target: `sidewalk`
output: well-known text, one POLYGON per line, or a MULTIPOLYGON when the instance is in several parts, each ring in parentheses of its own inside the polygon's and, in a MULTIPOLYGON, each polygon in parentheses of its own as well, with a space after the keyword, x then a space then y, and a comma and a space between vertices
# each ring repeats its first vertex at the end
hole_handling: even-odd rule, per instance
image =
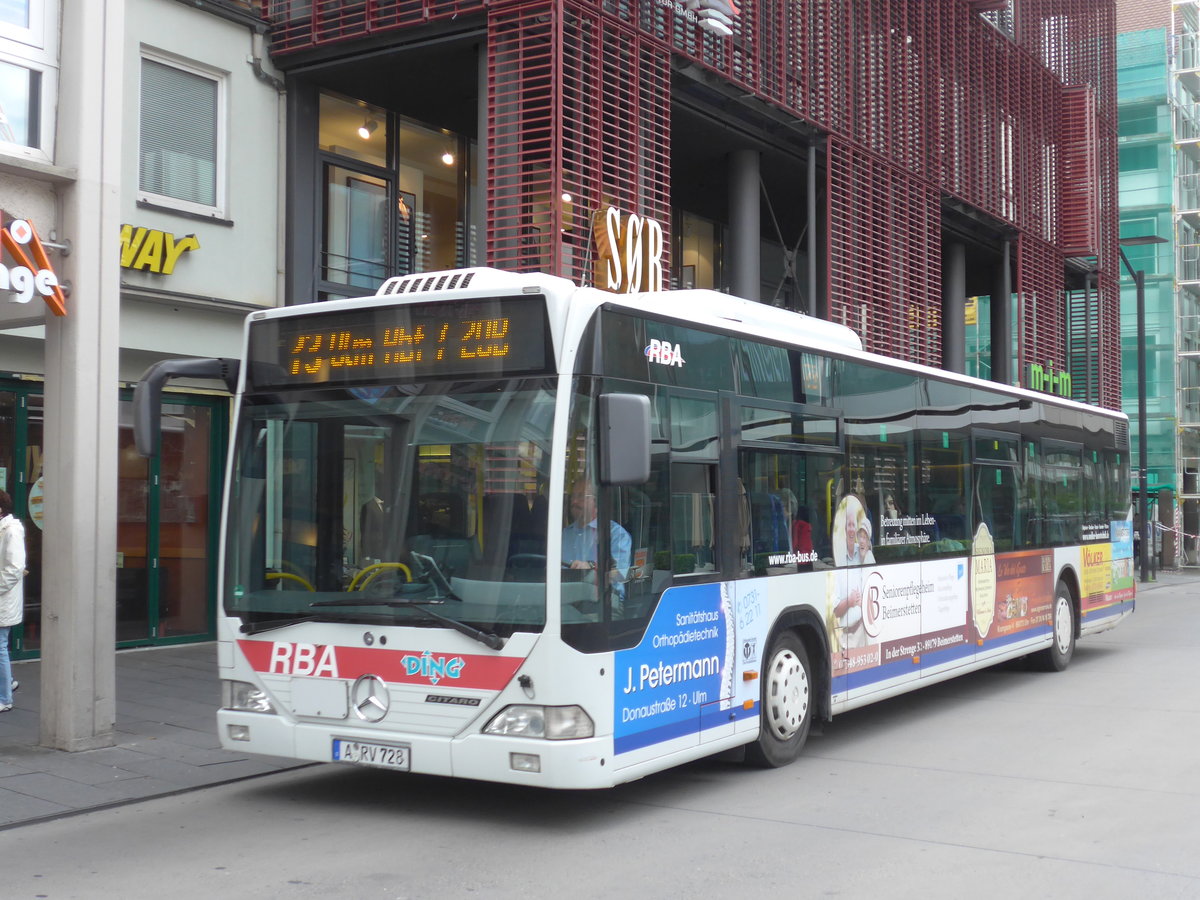
MULTIPOLYGON (((21 683, 12 711, 0 715, 0 830, 40 819, 131 802, 288 769, 304 764, 222 750, 217 740, 215 714, 220 698, 214 642, 118 652, 116 659, 117 681, 117 718, 113 747, 71 753, 39 747, 40 662, 14 662, 14 675, 21 683)), ((1149 597, 1158 588, 1200 583, 1200 571, 1188 569, 1159 571, 1157 581, 1138 585, 1138 597, 1149 597)))
POLYGON ((113 747, 71 753, 39 747, 40 661, 14 662, 13 672, 21 687, 14 695, 14 709, 0 715, 0 829, 69 813, 115 805, 292 768, 298 763, 221 750, 216 734, 216 712, 220 698, 214 642, 118 652, 116 656, 117 705, 113 747))

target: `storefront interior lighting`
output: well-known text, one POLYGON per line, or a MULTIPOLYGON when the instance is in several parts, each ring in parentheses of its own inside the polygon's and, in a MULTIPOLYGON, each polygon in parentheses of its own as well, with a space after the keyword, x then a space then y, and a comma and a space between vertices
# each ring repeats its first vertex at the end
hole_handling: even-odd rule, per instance
POLYGON ((358 134, 362 140, 369 140, 378 127, 378 122, 372 118, 368 118, 358 129, 358 134))
POLYGON ((441 155, 441 160, 445 166, 453 166, 455 163, 455 157, 453 153, 448 150, 441 155))

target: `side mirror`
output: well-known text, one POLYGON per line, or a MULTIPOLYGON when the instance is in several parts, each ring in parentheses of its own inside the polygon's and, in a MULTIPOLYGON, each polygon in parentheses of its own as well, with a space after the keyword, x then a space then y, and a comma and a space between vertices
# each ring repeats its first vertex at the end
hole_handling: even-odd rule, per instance
POLYGON ((599 451, 599 480, 602 485, 615 486, 643 484, 650 479, 650 454, 651 446, 650 423, 650 402, 648 396, 637 394, 612 393, 600 395, 598 407, 599 451))
POLYGON ((209 378, 223 380, 231 394, 236 391, 240 363, 235 359, 199 358, 163 360, 149 367, 135 386, 133 398, 135 446, 140 456, 147 457, 153 456, 157 450, 161 428, 161 401, 163 385, 170 379, 180 377, 209 378))

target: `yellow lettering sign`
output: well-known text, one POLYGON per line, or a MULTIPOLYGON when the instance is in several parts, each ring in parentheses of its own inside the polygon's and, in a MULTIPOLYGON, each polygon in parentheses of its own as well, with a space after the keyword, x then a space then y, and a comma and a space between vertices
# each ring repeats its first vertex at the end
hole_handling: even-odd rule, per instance
POLYGON ((123 224, 121 231, 121 267, 153 272, 157 274, 170 275, 183 252, 199 249, 200 245, 196 236, 191 234, 178 238, 168 232, 123 224))

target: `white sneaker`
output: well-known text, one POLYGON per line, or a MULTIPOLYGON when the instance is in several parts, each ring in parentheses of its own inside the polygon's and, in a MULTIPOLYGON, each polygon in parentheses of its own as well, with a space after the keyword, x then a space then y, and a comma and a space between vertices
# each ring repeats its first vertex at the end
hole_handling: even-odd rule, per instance
POLYGON ((8 711, 13 709, 13 704, 8 704, 6 705, 0 705, 0 713, 8 711))
POLYGON ((12 680, 11 689, 12 691, 16 691, 20 686, 20 682, 15 679, 12 680))

